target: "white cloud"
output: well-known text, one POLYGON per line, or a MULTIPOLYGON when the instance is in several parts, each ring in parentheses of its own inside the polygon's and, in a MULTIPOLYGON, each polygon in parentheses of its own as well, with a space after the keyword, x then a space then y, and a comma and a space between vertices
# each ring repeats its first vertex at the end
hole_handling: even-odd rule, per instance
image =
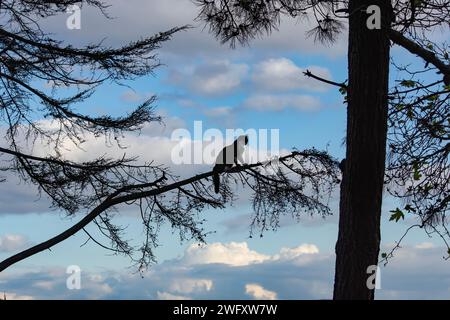
POLYGON ((208 108, 204 110, 204 114, 207 116, 212 117, 222 117, 230 115, 231 111, 232 113, 232 109, 231 107, 223 106, 225 107, 208 108))
MULTIPOLYGON (((171 157, 171 151, 178 142, 170 139, 172 133, 175 129, 187 127, 183 119, 166 115, 164 112, 159 112, 163 117, 163 123, 152 122, 145 125, 139 134, 133 133, 125 133, 120 143, 123 148, 114 143, 106 143, 104 136, 96 137, 90 134, 83 135, 85 142, 78 148, 68 139, 63 140, 61 152, 62 158, 78 162, 89 161, 102 156, 118 159, 125 155, 130 158, 137 157, 139 163, 152 162, 156 165, 163 165, 171 167, 173 173, 178 174, 182 173, 187 175, 200 169, 196 166, 174 166, 171 157)), ((0 209, 0 215, 9 214, 20 214, 49 212, 51 202, 45 194, 39 196, 37 187, 29 183, 24 183, 17 175, 5 174, 6 182, 0 184, 0 201, 2 205, 0 209)), ((44 144, 38 139, 29 153, 38 156, 47 156, 56 154, 52 146, 44 144)), ((39 124, 45 128, 54 128, 56 123, 45 120, 40 120, 39 124)), ((6 244, 0 245, 0 251, 4 250, 6 244)), ((4 239, 4 243, 9 243, 10 239, 4 239)))
POLYGON ((306 266, 315 263, 320 260, 324 259, 325 260, 329 258, 327 255, 319 255, 319 250, 317 246, 313 244, 303 244, 299 246, 294 248, 287 248, 285 247, 281 248, 280 252, 273 257, 274 260, 286 261, 290 261, 294 264, 298 266, 306 266))
POLYGON ((169 288, 171 292, 184 293, 189 293, 201 291, 210 291, 213 286, 213 281, 208 279, 201 279, 181 278, 177 278, 172 280, 169 288))
POLYGON ((181 85, 198 94, 202 95, 211 96, 224 95, 238 89, 241 85, 243 79, 248 71, 248 66, 245 64, 236 64, 226 60, 220 61, 210 61, 193 67, 187 68, 183 71, 172 70, 168 81, 174 84, 181 85))
POLYGON ((317 98, 307 95, 294 94, 284 95, 258 94, 251 96, 244 102, 244 106, 250 109, 258 111, 281 111, 289 108, 301 111, 314 111, 320 108, 320 102, 317 98))
POLYGON ((188 265, 211 264, 218 263, 233 266, 245 266, 269 261, 298 260, 306 256, 316 255, 320 252, 316 245, 312 244, 303 244, 294 248, 289 248, 283 247, 278 254, 272 256, 259 253, 249 249, 247 242, 231 242, 226 244, 220 243, 213 243, 205 245, 191 244, 186 250, 183 259, 183 263, 188 265))
POLYGON ((184 120, 178 117, 174 116, 170 116, 163 112, 158 113, 162 118, 162 123, 152 122, 147 124, 142 128, 141 132, 143 136, 151 137, 156 138, 161 137, 170 137, 173 131, 180 128, 185 128, 186 124, 184 120))
MULTIPOLYGON (((66 159, 78 162, 91 160, 103 156, 114 158, 122 158, 125 153, 128 158, 137 157, 139 163, 152 162, 156 165, 162 165, 171 166, 175 170, 180 168, 172 165, 171 154, 172 150, 179 142, 171 139, 172 132, 176 129, 185 127, 185 122, 178 117, 174 117, 163 115, 163 123, 152 122, 145 125, 140 132, 140 134, 132 133, 125 133, 120 140, 120 147, 114 143, 110 145, 105 142, 105 138, 101 136, 97 137, 91 134, 87 134, 83 137, 85 141, 80 148, 74 145, 69 139, 65 139, 61 144, 62 148, 61 150, 62 156, 66 159)), ((55 153, 51 146, 36 143, 34 147, 34 154, 40 156, 44 156, 55 153)), ((44 126, 50 127, 55 124, 43 122, 44 126)), ((190 168, 191 171, 195 169, 190 168)))
POLYGON ((297 90, 301 89, 315 91, 324 91, 330 87, 321 82, 305 76, 303 72, 307 70, 311 71, 314 74, 329 80, 332 79, 330 72, 326 68, 315 66, 309 66, 305 68, 299 68, 292 60, 285 58, 273 58, 264 61, 256 65, 253 70, 252 79, 255 84, 260 88, 266 90, 282 91, 297 90))
POLYGON ((18 295, 14 293, 6 292, 1 295, 1 299, 0 300, 6 298, 6 300, 34 300, 35 298, 31 296, 27 295, 18 295))
POLYGON ((52 290, 54 287, 54 282, 50 281, 35 281, 37 282, 33 283, 33 287, 35 287, 41 289, 48 290, 52 290))
POLYGON ((0 236, 0 252, 13 252, 24 248, 28 243, 28 241, 26 237, 21 235, 11 234, 5 234, 7 235, 0 236))
POLYGON ((97 286, 95 286, 96 295, 100 298, 106 295, 113 293, 113 290, 110 285, 106 283, 102 283, 97 286))
POLYGON ((104 277, 100 274, 90 274, 89 277, 90 280, 96 282, 100 282, 104 280, 104 277))
POLYGON ((420 243, 415 246, 415 248, 420 249, 430 249, 435 247, 436 246, 432 243, 428 242, 422 242, 424 243, 420 243))
MULTIPOLYGON (((129 271, 107 271, 91 273, 87 270, 83 270, 82 290, 67 290, 65 284, 67 277, 64 268, 49 268, 21 273, 0 273, 0 291, 13 293, 18 297, 33 297, 37 299, 206 299, 301 299, 330 299, 332 295, 335 256, 331 254, 320 254, 314 244, 305 244, 292 248, 281 248, 278 253, 271 256, 249 249, 247 244, 217 243, 209 249, 209 254, 199 257, 196 264, 189 264, 189 259, 192 254, 188 249, 181 258, 166 261, 152 267, 143 277, 129 271), (216 258, 220 253, 234 263, 210 263, 221 259, 216 258), (261 262, 243 257, 245 252, 251 252, 250 256, 264 257, 261 262), (307 264, 297 264, 298 258, 308 257, 312 260, 307 264), (43 281, 52 290, 41 290, 43 281)), ((442 257, 446 250, 440 247, 421 249, 406 245, 397 251, 393 260, 385 267, 381 266, 381 289, 376 291, 376 299, 449 299, 450 273, 447 263, 442 257)))
POLYGON ((246 284, 245 289, 245 293, 258 300, 277 300, 277 293, 273 291, 267 290, 261 286, 257 284, 246 284))
MULTIPOLYGON (((303 266, 299 268, 290 260, 275 260, 274 256, 266 255, 250 249, 247 243, 231 243, 216 243, 206 247, 189 246, 182 257, 178 259, 165 261, 161 264, 153 266, 142 278, 138 275, 129 272, 105 271, 101 273, 92 273, 87 270, 83 271, 82 290, 67 290, 65 286, 67 275, 64 268, 34 270, 27 273, 10 273, 0 274, 0 285, 1 289, 23 295, 36 296, 37 298, 58 299, 140 299, 144 298, 163 299, 218 299, 222 298, 245 299, 250 295, 256 299, 274 299, 279 297, 277 293, 297 277, 299 272, 308 279, 313 278, 307 268, 303 266), (283 276, 275 281, 272 274, 280 272, 283 276)), ((299 290, 308 296, 306 285, 299 284, 291 289, 300 296, 299 290)), ((316 272, 328 265, 325 263, 312 271, 316 272)), ((294 248, 293 252, 302 251, 294 248)), ((299 248, 307 248, 306 244, 299 248)), ((286 297, 293 297, 290 293, 286 297)))
POLYGON ((191 298, 185 296, 177 295, 172 294, 167 292, 159 292, 158 290, 157 295, 157 299, 160 300, 191 300, 191 298))
POLYGON ((246 242, 236 243, 238 242, 231 242, 227 244, 217 243, 213 243, 206 245, 201 245, 193 244, 187 248, 183 260, 184 263, 188 265, 205 264, 212 264, 216 263, 221 264, 225 264, 233 266, 243 266, 262 262, 271 258, 269 256, 250 250, 246 242))
MULTIPOLYGON (((114 142, 110 144, 106 143, 104 137, 96 137, 90 134, 83 135, 85 141, 79 149, 68 138, 61 143, 61 152, 63 159, 79 162, 89 161, 102 156, 118 159, 125 155, 130 158, 137 157, 137 163, 153 162, 154 165, 163 165, 170 168, 171 172, 183 178, 212 169, 211 165, 215 162, 217 154, 225 144, 230 144, 239 133, 235 132, 234 136, 226 136, 226 132, 221 131, 225 138, 231 140, 224 142, 220 137, 214 140, 214 146, 207 149, 212 142, 201 140, 204 136, 186 138, 182 142, 187 150, 191 150, 191 154, 188 158, 188 164, 178 164, 176 157, 176 147, 180 147, 181 141, 170 138, 175 129, 188 127, 183 119, 162 113, 164 123, 160 124, 155 122, 149 123, 144 126, 139 134, 133 133, 126 133, 120 140, 120 145, 126 148, 121 148, 114 142), (195 155, 197 151, 203 152, 200 156, 195 155)), ((0 214, 49 212, 50 200, 44 195, 36 201, 38 193, 36 187, 26 184, 19 184, 18 177, 9 175, 6 183, 0 183, 0 200, 3 204, 0 214)), ((278 150, 266 150, 268 146, 262 144, 258 145, 258 138, 257 131, 252 130, 245 132, 250 134, 251 142, 244 155, 244 160, 250 163, 264 160, 271 156, 276 155, 278 150)), ((56 154, 51 145, 46 145, 37 140, 31 153, 37 156, 46 156, 56 154)), ((43 120, 39 123, 46 128, 53 128, 56 124, 49 121, 43 120)), ((218 107, 219 113, 225 113, 229 110, 225 107, 222 109, 218 107)), ((207 132, 205 127, 203 133, 207 132)), ((190 130, 188 133, 193 134, 190 130)))
MULTIPOLYGON (((127 0, 104 1, 111 6, 106 10, 114 19, 109 19, 102 17, 98 10, 85 6, 82 11, 82 28, 75 33, 64 27, 67 15, 63 14, 58 17, 49 19, 44 26, 47 31, 57 34, 59 38, 76 43, 89 43, 104 40, 106 45, 118 45, 177 26, 192 25, 194 28, 178 34, 163 46, 162 51, 181 58, 200 56, 205 57, 226 57, 230 55, 244 54, 250 50, 246 48, 239 48, 235 50, 231 50, 228 45, 223 45, 210 34, 204 22, 195 20, 200 10, 191 0, 134 0, 131 6, 127 0)), ((346 51, 346 31, 340 36, 338 42, 331 47, 315 42, 313 38, 306 38, 305 33, 315 26, 304 18, 301 22, 297 19, 283 16, 280 27, 270 35, 255 39, 251 41, 252 48, 261 52, 273 54, 283 52, 301 52, 311 54, 321 54, 331 57, 342 56, 346 51)))
POLYGON ((312 244, 303 244, 299 246, 294 248, 287 248, 285 247, 281 248, 280 253, 274 257, 276 258, 274 259, 280 259, 285 260, 294 259, 302 255, 309 254, 318 254, 319 250, 316 245, 312 244))

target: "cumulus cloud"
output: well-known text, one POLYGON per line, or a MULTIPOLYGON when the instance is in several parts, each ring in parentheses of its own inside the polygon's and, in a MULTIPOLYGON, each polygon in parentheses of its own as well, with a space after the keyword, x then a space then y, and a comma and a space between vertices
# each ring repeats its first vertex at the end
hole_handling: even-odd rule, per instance
MULTIPOLYGON (((152 162, 156 165, 162 165, 169 166, 177 172, 179 168, 175 166, 171 157, 173 148, 180 142, 170 138, 176 129, 185 128, 186 124, 183 120, 177 117, 168 116, 162 113, 163 123, 151 122, 146 124, 138 134, 134 133, 125 133, 120 142, 120 146, 114 143, 110 144, 106 143, 104 137, 97 137, 91 134, 84 134, 85 141, 80 148, 76 147, 68 138, 61 143, 62 148, 61 153, 63 158, 78 162, 91 160, 103 156, 114 158, 122 158, 125 153, 127 157, 136 157, 139 163, 152 162)), ((34 154, 41 156, 45 156, 55 153, 51 146, 36 143, 34 147, 34 154)), ((189 169, 186 172, 192 172, 198 168, 189 168, 184 167, 183 170, 189 169)), ((50 128, 55 124, 51 123, 43 123, 43 125, 50 128)))
MULTIPOLYGON (((61 144, 62 148, 61 153, 64 159, 80 162, 89 161, 102 156, 113 158, 122 158, 125 153, 127 157, 137 157, 140 163, 153 162, 158 165, 162 164, 171 167, 174 173, 192 174, 200 169, 195 166, 174 166, 171 157, 171 152, 178 142, 171 140, 171 136, 175 129, 185 128, 186 124, 183 119, 167 115, 163 110, 158 113, 163 117, 163 123, 152 122, 145 125, 139 134, 131 133, 126 133, 121 141, 122 148, 114 143, 110 144, 106 143, 104 137, 96 137, 90 134, 84 134, 85 141, 79 149, 68 138, 61 144)), ((6 173, 1 177, 7 180, 0 184, 0 201, 2 205, 0 209, 0 215, 13 214, 42 213, 50 211, 51 202, 45 194, 39 195, 36 185, 24 182, 16 175, 6 173)), ((55 154, 53 147, 37 140, 34 145, 32 151, 27 151, 31 154, 44 157, 55 154)), ((53 128, 56 124, 42 119, 39 123, 46 128, 53 128)))
POLYGON ((172 70, 168 80, 172 84, 180 85, 188 89, 197 94, 209 96, 218 96, 227 94, 239 88, 244 78, 248 71, 248 67, 246 64, 232 63, 226 59, 222 61, 212 61, 208 62, 188 68, 182 71, 172 70))
POLYGON ((319 253, 319 250, 316 245, 310 244, 303 244, 299 246, 294 248, 288 248, 284 247, 280 250, 280 254, 275 256, 278 259, 290 259, 298 257, 305 254, 315 254, 319 253))
POLYGON ((293 94, 278 95, 266 94, 256 94, 249 97, 245 100, 244 105, 247 108, 258 111, 281 111, 287 109, 292 109, 300 111, 314 111, 320 108, 320 102, 318 98, 309 95, 293 94))
POLYGON ((271 258, 270 256, 264 255, 254 251, 250 250, 246 242, 236 243, 238 242, 232 242, 227 244, 217 243, 213 243, 203 246, 195 244, 189 246, 185 253, 183 260, 185 264, 189 265, 204 264, 215 264, 213 263, 225 264, 233 266, 243 266, 255 263, 260 263, 271 258))
POLYGON ((158 290, 157 295, 157 299, 160 300, 191 300, 191 298, 185 296, 177 295, 172 294, 167 292, 159 292, 158 290))
MULTIPOLYGON (((300 269, 289 259, 282 260, 278 258, 251 250, 245 242, 239 243, 232 242, 228 243, 215 243, 208 246, 189 246, 182 257, 164 262, 151 268, 142 278, 138 275, 129 272, 109 271, 93 273, 83 269, 81 276, 81 290, 67 290, 66 285, 67 275, 64 268, 42 269, 24 273, 0 273, 0 289, 20 295, 26 295, 49 299, 247 299, 251 296, 256 299, 267 299, 305 297, 309 297, 306 283, 291 288, 292 292, 287 293, 283 288, 295 278, 299 278, 299 272, 304 279, 314 278, 304 265, 300 269), (272 276, 276 273, 284 275, 278 279, 272 276), (284 292, 281 298, 277 292, 284 292)), ((312 273, 316 273, 322 268, 314 268, 312 273)))
MULTIPOLYGON (((134 0, 132 6, 127 0, 109 0, 104 2, 111 5, 106 12, 115 19, 109 19, 102 17, 98 10, 86 6, 82 10, 82 21, 81 30, 74 31, 65 28, 65 22, 67 15, 63 14, 57 17, 49 19, 44 23, 45 30, 54 33, 60 38, 65 40, 69 39, 73 43, 89 43, 104 40, 107 45, 118 45, 177 26, 190 25, 194 27, 178 34, 170 41, 164 45, 162 50, 167 53, 178 57, 195 56, 224 57, 239 54, 239 50, 231 50, 228 45, 222 45, 208 32, 208 28, 204 28, 204 22, 195 20, 200 10, 191 0, 134 0)), ((252 41, 252 47, 263 52, 278 53, 285 51, 292 52, 305 52, 311 54, 321 54, 332 57, 344 55, 346 48, 346 42, 345 31, 331 49, 327 46, 315 42, 313 38, 306 38, 305 33, 315 26, 307 20, 298 21, 289 17, 282 17, 279 29, 271 34, 252 41)), ((240 50, 241 55, 249 50, 245 48, 240 50)))
POLYGON ((257 300, 276 300, 277 298, 277 293, 273 291, 268 290, 257 284, 246 284, 245 289, 246 294, 250 295, 252 297, 257 300))
POLYGON ((294 264, 298 266, 305 266, 310 264, 315 263, 323 259, 328 259, 328 257, 323 255, 319 255, 319 250, 317 246, 313 244, 303 244, 294 248, 289 248, 285 247, 281 248, 280 252, 273 257, 273 260, 286 261, 290 261, 294 264))
POLYGON ((7 235, 0 236, 0 252, 13 252, 24 248, 28 245, 28 241, 26 237, 22 235, 10 234, 5 234, 7 235))
POLYGON ((202 279, 182 278, 172 280, 169 288, 172 292, 185 293, 189 293, 201 291, 210 291, 213 286, 213 281, 209 279, 202 279))
POLYGON ((245 266, 258 263, 262 263, 268 261, 279 261, 296 260, 300 261, 305 256, 318 254, 319 250, 317 246, 313 244, 303 244, 297 247, 291 248, 284 247, 280 249, 280 252, 272 256, 262 254, 249 249, 247 242, 232 242, 224 244, 219 242, 203 245, 193 244, 186 249, 182 262, 188 265, 211 264, 224 264, 232 266, 245 266))
POLYGON ((282 91, 298 90, 300 89, 314 91, 325 91, 330 87, 325 84, 312 78, 304 76, 303 72, 307 70, 318 76, 331 80, 332 78, 328 69, 316 66, 309 66, 305 68, 298 67, 292 60, 285 58, 272 58, 258 63, 254 68, 252 75, 252 81, 261 89, 267 90, 282 91))
POLYGON ((4 293, 3 294, 2 299, 11 300, 34 300, 34 297, 27 295, 18 295, 14 293, 6 292, 4 293))
MULTIPOLYGON (((275 255, 269 255, 250 249, 246 243, 216 243, 208 249, 206 255, 204 247, 189 247, 182 257, 164 262, 154 266, 142 277, 129 271, 106 271, 93 273, 86 270, 82 271, 81 290, 67 290, 66 285, 67 275, 64 268, 43 269, 20 273, 0 273, 0 292, 4 291, 20 296, 51 299, 250 299, 330 299, 332 295, 335 259, 333 254, 321 253, 314 244, 302 244, 294 248, 281 248, 275 255), (311 260, 306 264, 298 264, 298 260, 308 256, 311 260), (190 264, 192 257, 197 257, 196 264, 190 264), (224 255, 229 261, 217 258, 220 254, 224 255), (250 253, 251 258, 245 258, 242 253, 250 253)), ((442 254, 446 250, 440 247, 420 249, 413 245, 402 247, 386 267, 381 266, 381 289, 376 291, 376 298, 381 299, 449 299, 450 273, 447 262, 442 259, 442 254)))
POLYGON ((141 133, 143 137, 148 137, 159 138, 170 137, 175 130, 182 128, 186 128, 186 122, 182 119, 176 116, 171 116, 164 112, 157 113, 162 117, 162 123, 152 122, 147 124, 142 128, 141 133))

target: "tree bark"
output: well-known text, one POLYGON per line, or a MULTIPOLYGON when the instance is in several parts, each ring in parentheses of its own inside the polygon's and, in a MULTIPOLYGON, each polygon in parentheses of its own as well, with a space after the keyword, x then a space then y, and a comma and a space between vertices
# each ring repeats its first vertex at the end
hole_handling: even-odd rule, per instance
POLYGON ((392 11, 389 0, 349 0, 349 38, 348 65, 349 73, 348 94, 346 159, 341 186, 339 232, 336 247, 336 263, 334 293, 334 299, 360 299, 369 300, 374 299, 374 290, 367 287, 368 276, 367 268, 378 263, 380 239, 380 221, 385 164, 387 129, 389 55, 390 44, 387 32, 390 24, 392 11), (375 4, 381 8, 381 29, 368 29, 366 23, 370 15, 366 13, 366 7, 375 4))

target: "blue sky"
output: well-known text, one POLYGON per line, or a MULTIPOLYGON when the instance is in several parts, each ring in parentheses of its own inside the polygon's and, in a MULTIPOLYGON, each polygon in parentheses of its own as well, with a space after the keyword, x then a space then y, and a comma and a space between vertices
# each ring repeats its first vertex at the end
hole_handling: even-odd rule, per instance
MULTIPOLYGON (((189 0, 149 1, 140 0, 126 1, 113 1, 110 10, 114 20, 99 19, 98 13, 87 8, 82 10, 82 30, 66 30, 64 15, 44 22, 45 27, 57 37, 78 45, 106 38, 106 43, 114 46, 179 25, 190 24, 195 27, 177 35, 158 52, 163 65, 154 75, 123 83, 130 87, 107 84, 99 88, 93 97, 78 107, 81 112, 121 115, 152 94, 158 95, 158 112, 164 117, 165 127, 152 125, 144 129, 141 136, 129 136, 125 141, 129 147, 127 153, 139 155, 141 159, 170 164, 170 133, 177 128, 192 130, 194 121, 203 121, 204 128, 280 129, 280 148, 327 148, 334 157, 341 159, 345 151, 342 141, 345 135, 346 112, 342 97, 336 89, 303 77, 301 73, 306 67, 338 83, 346 79, 345 35, 334 46, 328 47, 315 43, 303 34, 309 27, 291 20, 283 21, 278 33, 254 41, 249 47, 232 49, 219 44, 195 20, 196 8, 189 0)), ((142 278, 134 273, 127 258, 114 256, 91 243, 81 246, 86 239, 82 233, 49 250, 19 263, 0 275, 0 292, 6 292, 9 298, 75 298, 162 299, 173 298, 196 299, 234 298, 241 299, 325 299, 331 297, 334 272, 334 246, 337 236, 337 189, 330 203, 334 215, 325 219, 304 214, 299 221, 283 218, 278 232, 266 232, 263 237, 249 238, 251 205, 244 193, 234 206, 221 210, 208 210, 201 215, 207 219, 207 229, 215 232, 207 237, 208 247, 199 247, 189 242, 181 242, 168 226, 162 229, 156 254, 159 262, 142 278), (70 265, 79 265, 82 270, 82 290, 67 290, 65 269, 70 265)), ((413 231, 407 238, 393 261, 382 269, 382 287, 377 293, 378 298, 422 299, 433 298, 448 299, 450 295, 450 273, 447 262, 441 258, 446 253, 438 239, 430 238, 420 231, 413 231)), ((80 218, 68 219, 62 213, 49 210, 47 198, 37 199, 34 188, 20 183, 13 176, 0 186, 0 259, 61 232, 80 218)), ((382 228, 383 250, 389 250, 411 221, 395 223, 389 221, 389 212, 399 204, 385 196, 382 228)), ((138 239, 142 236, 142 229, 133 209, 120 207, 115 221, 127 226, 127 238, 138 239)), ((101 141, 88 141, 85 152, 73 149, 66 155, 75 159, 85 159, 105 152, 119 156, 122 151, 114 147, 107 148, 101 141)), ((180 167, 172 166, 174 171, 186 176, 207 170, 209 165, 193 165, 180 167)), ((411 59, 403 51, 394 49, 393 54, 402 59, 411 59)))

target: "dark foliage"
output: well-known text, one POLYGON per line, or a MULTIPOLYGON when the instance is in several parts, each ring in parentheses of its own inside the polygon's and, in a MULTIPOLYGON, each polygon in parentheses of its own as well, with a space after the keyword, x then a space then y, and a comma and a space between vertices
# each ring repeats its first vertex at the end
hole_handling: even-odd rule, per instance
MULTIPOLYGON (((449 248, 450 235, 447 228, 448 224, 450 167, 449 158, 449 115, 450 65, 448 43, 435 44, 430 41, 430 33, 437 31, 448 31, 450 18, 450 6, 447 0, 398 1, 392 2, 391 21, 382 21, 383 27, 388 28, 388 35, 393 44, 400 46, 422 59, 425 66, 422 70, 414 70, 409 66, 402 66, 393 61, 393 65, 398 71, 399 76, 389 94, 390 110, 389 118, 388 161, 386 172, 386 183, 390 193, 405 203, 405 213, 411 214, 418 222, 414 226, 423 228, 429 233, 437 233, 449 248)), ((206 23, 212 33, 223 43, 229 43, 233 48, 237 43, 245 45, 252 39, 268 34, 277 29, 283 16, 312 21, 317 24, 306 34, 321 42, 332 43, 347 24, 347 18, 356 12, 366 10, 355 2, 356 9, 349 13, 348 1, 318 0, 263 0, 257 1, 235 0, 192 0, 199 6, 200 12, 198 18, 206 23)), ((329 84, 338 86, 345 96, 350 89, 342 82, 338 83, 323 79, 307 72, 306 75, 329 84)), ((392 257, 392 253, 383 257, 392 257)))
POLYGON ((76 105, 88 98, 98 86, 108 81, 118 83, 151 73, 159 64, 155 51, 175 33, 187 28, 178 27, 118 48, 105 48, 99 43, 80 48, 54 40, 39 28, 39 19, 62 13, 69 4, 96 6, 104 15, 107 7, 100 1, 11 1, 0 1, 0 93, 0 115, 5 131, 5 143, 0 149, 0 154, 3 160, 1 170, 38 186, 41 193, 50 197, 56 210, 63 210, 69 216, 85 214, 79 222, 55 237, 0 262, 0 271, 19 261, 53 246, 80 231, 84 231, 89 239, 113 253, 128 255, 140 270, 155 260, 153 248, 158 245, 158 231, 164 222, 169 223, 182 239, 189 238, 204 242, 206 234, 199 213, 208 208, 223 208, 235 199, 234 188, 237 184, 253 190, 254 220, 262 230, 277 227, 280 214, 290 214, 297 217, 301 209, 310 213, 330 214, 325 200, 338 181, 337 162, 326 153, 315 150, 297 151, 272 161, 236 167, 223 174, 223 183, 218 196, 211 189, 211 171, 183 180, 171 173, 168 164, 139 163, 137 159, 124 157, 116 159, 104 157, 81 163, 65 160, 61 152, 64 142, 70 141, 81 148, 86 134, 105 137, 107 141, 120 141, 124 132, 137 131, 148 121, 162 121, 154 112, 155 97, 150 98, 127 115, 116 118, 107 115, 95 117, 77 112, 76 105), (141 246, 133 246, 126 238, 124 228, 113 223, 117 205, 135 205, 140 214, 144 232, 141 246), (49 146, 56 155, 40 157, 33 154, 33 145, 36 140, 49 146), (99 230, 109 241, 108 246, 96 239, 84 228, 91 222, 97 225, 99 230), (67 97, 61 97, 62 88, 68 87, 77 92, 67 97), (49 84, 53 90, 51 94, 44 92, 38 84, 49 84), (41 120, 52 121, 52 127, 41 120))

